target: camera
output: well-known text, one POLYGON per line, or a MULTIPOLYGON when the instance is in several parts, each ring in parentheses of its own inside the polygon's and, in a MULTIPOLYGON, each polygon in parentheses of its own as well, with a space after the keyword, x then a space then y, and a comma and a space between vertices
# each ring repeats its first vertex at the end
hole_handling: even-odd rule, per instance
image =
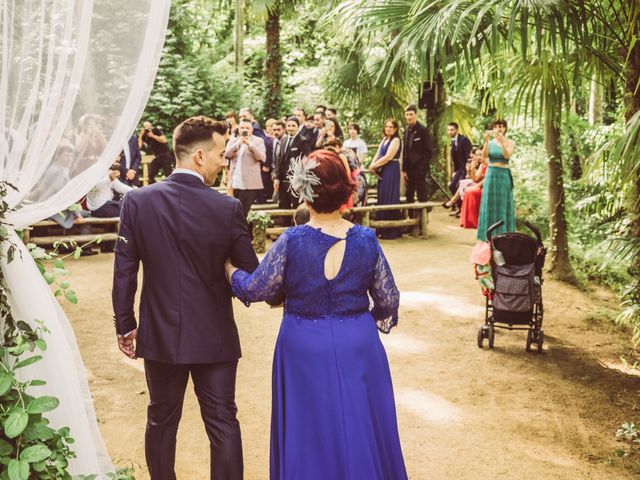
POLYGON ((109 168, 110 171, 118 171, 120 170, 120 166, 119 162, 114 162, 116 163, 112 163, 109 168))
POLYGON ((243 137, 249 137, 249 132, 245 130, 241 131, 240 130, 240 135, 243 137))

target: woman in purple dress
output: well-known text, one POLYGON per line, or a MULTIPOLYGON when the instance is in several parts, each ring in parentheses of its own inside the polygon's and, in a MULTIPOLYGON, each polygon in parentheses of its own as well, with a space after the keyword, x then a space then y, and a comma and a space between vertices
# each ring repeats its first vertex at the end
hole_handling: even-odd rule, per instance
POLYGON ((407 478, 399 438, 392 383, 386 354, 377 330, 387 333, 397 324, 399 295, 393 276, 373 230, 353 224, 341 218, 339 208, 353 192, 354 183, 345 176, 343 163, 334 152, 319 149, 295 164, 291 178, 291 186, 308 205, 312 219, 306 224, 288 229, 274 244, 253 275, 226 265, 234 294, 247 304, 285 295, 284 314, 275 350, 273 368, 270 480, 402 480, 407 478))

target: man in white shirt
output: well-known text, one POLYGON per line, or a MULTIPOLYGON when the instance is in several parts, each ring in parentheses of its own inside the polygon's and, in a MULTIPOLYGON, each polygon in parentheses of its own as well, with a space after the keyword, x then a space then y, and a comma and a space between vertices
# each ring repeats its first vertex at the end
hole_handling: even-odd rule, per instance
POLYGON ((266 158, 266 148, 263 140, 253 134, 252 121, 245 117, 238 126, 239 136, 229 140, 225 150, 225 157, 230 158, 229 173, 229 185, 233 190, 233 195, 241 202, 245 216, 249 213, 251 206, 255 202, 263 188, 263 182, 261 172, 261 164, 266 158))
POLYGON ((90 210, 93 217, 106 218, 119 217, 122 203, 121 199, 114 199, 114 192, 123 196, 134 188, 125 184, 118 179, 120 176, 120 165, 117 160, 111 167, 108 176, 96 185, 93 188, 87 195, 87 208, 90 210))

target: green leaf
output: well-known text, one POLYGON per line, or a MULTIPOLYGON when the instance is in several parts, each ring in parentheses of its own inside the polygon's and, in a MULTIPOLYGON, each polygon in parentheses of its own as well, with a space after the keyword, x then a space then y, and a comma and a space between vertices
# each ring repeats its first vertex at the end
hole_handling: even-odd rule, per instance
POLYGON ((15 364, 14 369, 17 369, 25 367, 30 365, 39 361, 43 358, 41 355, 37 355, 30 357, 15 364))
POLYGON ((40 338, 35 341, 36 346, 42 351, 46 351, 47 347, 47 344, 45 340, 41 338, 40 338))
POLYGON ((77 296, 76 296, 74 292, 70 291, 66 291, 65 294, 66 299, 71 303, 73 304, 77 304, 78 302, 77 296))
POLYGON ((17 409, 12 412, 7 418, 4 423, 5 435, 9 438, 14 438, 20 435, 24 430, 27 425, 29 416, 25 411, 21 409, 17 409))
POLYGON ((57 268, 62 269, 64 269, 64 262, 61 258, 57 258, 54 262, 54 266, 57 268))
POLYGON ((46 385, 46 381, 42 380, 33 380, 29 381, 29 383, 30 386, 42 386, 46 385))
POLYGON ((68 289, 70 286, 70 282, 66 281, 64 281, 60 284, 60 288, 64 289, 68 289))
POLYGON ((8 392, 11 387, 13 379, 13 374, 8 372, 3 372, 1 373, 0 374, 0 396, 1 396, 8 392))
POLYGON ((1 439, 0 440, 0 456, 6 456, 10 455, 13 451, 13 446, 5 440, 1 439))
POLYGON ((44 278, 47 283, 47 284, 51 285, 55 280, 55 277, 53 273, 49 272, 45 272, 43 275, 44 278))
POLYGON ((47 423, 46 419, 40 418, 35 421, 31 426, 31 424, 26 427, 23 433, 21 438, 28 442, 37 441, 43 441, 52 439, 54 436, 54 430, 49 427, 47 423))
POLYGON ((55 296, 58 297, 56 296, 61 296, 63 292, 62 289, 57 289, 54 293, 55 296))
POLYGON ((29 476, 29 463, 25 461, 12 459, 9 463, 8 468, 8 474, 10 480, 27 480, 29 476))
POLYGON ((41 443, 34 445, 25 448, 20 454, 20 459, 30 463, 39 462, 44 460, 48 458, 51 453, 51 451, 48 447, 41 443))
POLYGON ((59 405, 59 401, 57 398, 49 396, 45 396, 34 399, 27 406, 27 412, 31 414, 40 413, 46 412, 55 409, 59 405))
POLYGON ((76 260, 78 260, 80 257, 82 253, 82 248, 78 246, 78 248, 77 246, 73 255, 73 258, 76 260))

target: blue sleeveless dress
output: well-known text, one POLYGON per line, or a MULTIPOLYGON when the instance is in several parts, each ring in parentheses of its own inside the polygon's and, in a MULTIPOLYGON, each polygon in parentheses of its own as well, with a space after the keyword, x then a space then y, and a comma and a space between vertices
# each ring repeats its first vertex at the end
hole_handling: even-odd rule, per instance
POLYGON ((356 225, 346 235, 345 255, 338 275, 332 280, 326 279, 324 272, 325 255, 340 239, 304 224, 287 230, 273 245, 256 271, 251 275, 241 270, 234 272, 232 279, 232 292, 245 303, 263 301, 285 293, 284 315, 275 349, 273 365, 270 480, 407 480, 398 432, 393 390, 387 357, 377 330, 388 332, 397 322, 399 295, 392 274, 373 230, 356 225), (369 294, 374 302, 371 309, 369 294))
MULTIPOLYGON (((393 159, 382 167, 379 172, 380 178, 378 185, 378 192, 377 205, 391 205, 400 203, 400 166, 399 161, 402 150, 402 142, 400 139, 401 145, 393 159)), ((376 212, 376 220, 397 220, 401 219, 401 211, 398 210, 376 212)), ((384 239, 394 239, 402 236, 402 231, 398 228, 386 228, 380 230, 380 237, 384 239)), ((383 157, 387 152, 392 140, 386 140, 381 143, 378 152, 378 158, 383 157)))

